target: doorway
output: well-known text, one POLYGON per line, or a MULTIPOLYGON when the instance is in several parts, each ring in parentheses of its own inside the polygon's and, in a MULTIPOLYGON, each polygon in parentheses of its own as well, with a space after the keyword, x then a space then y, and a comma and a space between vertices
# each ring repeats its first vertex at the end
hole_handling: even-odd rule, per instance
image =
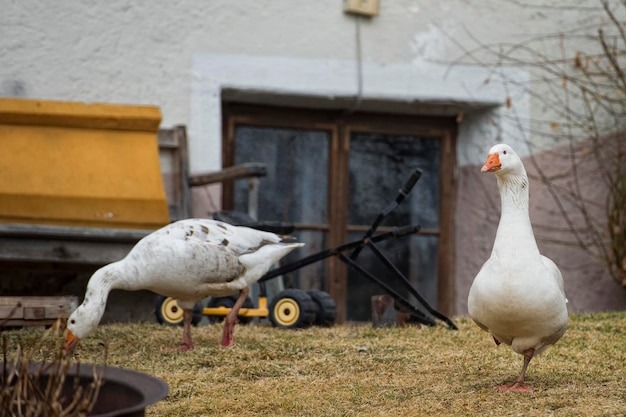
MULTIPOLYGON (((336 247, 348 241, 360 238, 381 210, 397 195, 398 191, 416 167, 423 171, 422 177, 409 196, 380 227, 380 231, 390 230, 392 226, 419 224, 423 228, 419 234, 384 242, 380 248, 409 279, 426 299, 444 313, 449 313, 453 304, 454 227, 456 123, 452 118, 426 117, 363 113, 348 114, 335 111, 315 111, 224 103, 223 108, 223 168, 247 162, 261 162, 267 165, 268 175, 261 180, 259 191, 259 219, 287 221, 296 224, 296 238, 306 243, 305 247, 291 253, 285 262, 290 262, 329 247, 336 247)), ((337 301, 338 321, 365 321, 370 319, 370 297, 384 292, 335 258, 331 258, 296 271, 285 285, 305 289, 317 288, 328 292, 337 301)), ((223 209, 245 210, 247 206, 247 189, 245 184, 223 184, 223 209)), ((359 264, 377 276, 384 278, 384 269, 364 250, 359 257, 359 264)))

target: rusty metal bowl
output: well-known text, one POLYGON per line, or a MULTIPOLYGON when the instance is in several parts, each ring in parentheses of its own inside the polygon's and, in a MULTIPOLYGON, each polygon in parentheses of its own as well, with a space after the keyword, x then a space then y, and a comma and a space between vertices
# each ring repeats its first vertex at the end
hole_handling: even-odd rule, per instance
MULTIPOLYGON (((94 406, 89 416, 94 417, 143 417, 147 406, 153 405, 167 396, 169 389, 167 384, 162 380, 147 374, 116 367, 95 365, 95 371, 102 379, 103 383, 101 387, 94 406)), ((71 398, 77 386, 86 386, 94 380, 94 365, 86 364, 81 364, 77 366, 72 366, 65 379, 61 396, 71 398)), ((38 379, 41 387, 46 387, 50 371, 55 367, 50 367, 48 371, 41 373, 38 379)), ((29 368, 29 373, 41 372, 41 363, 30 363, 29 368)))

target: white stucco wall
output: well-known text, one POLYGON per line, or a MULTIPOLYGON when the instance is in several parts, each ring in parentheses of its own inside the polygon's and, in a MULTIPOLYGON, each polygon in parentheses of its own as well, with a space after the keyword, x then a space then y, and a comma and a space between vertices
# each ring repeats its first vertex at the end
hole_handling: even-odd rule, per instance
MULTIPOLYGON (((234 89, 242 92, 239 96, 253 98, 264 93, 286 96, 295 104, 302 104, 301 97, 315 97, 317 105, 349 109, 354 104, 359 93, 355 62, 348 60, 334 60, 213 54, 195 54, 193 62, 193 76, 191 92, 191 116, 189 128, 190 137, 199 138, 192 145, 190 163, 192 170, 215 169, 220 168, 221 120, 220 113, 221 93, 222 89, 234 89)), ((414 106, 427 105, 429 113, 455 115, 459 110, 469 114, 467 120, 463 123, 459 138, 460 153, 459 158, 461 164, 467 164, 477 157, 472 151, 488 148, 500 135, 502 129, 506 129, 506 119, 497 118, 498 113, 507 113, 512 110, 500 106, 502 96, 507 93, 500 82, 483 83, 489 75, 485 69, 471 66, 457 67, 448 72, 448 66, 423 62, 419 63, 386 63, 363 62, 363 81, 360 109, 387 111, 390 104, 395 103, 400 109, 404 104, 407 112, 415 112, 414 106), (488 118, 502 120, 500 124, 487 123, 488 118)), ((519 83, 525 83, 524 72, 510 70, 508 74, 519 83)), ((516 109, 528 118, 528 101, 520 99, 516 109)), ((524 91, 518 91, 521 97, 525 96, 524 91)))
MULTIPOLYGON (((541 146, 550 146, 549 140, 534 132, 549 131, 559 109, 544 105, 536 97, 554 92, 543 90, 531 69, 512 66, 494 72, 490 64, 497 61, 498 48, 487 54, 477 51, 484 46, 498 42, 507 45, 533 40, 531 44, 547 56, 563 59, 588 46, 582 38, 561 48, 559 43, 546 41, 562 32, 569 33, 607 21, 597 0, 541 0, 520 2, 496 0, 381 0, 380 16, 369 19, 343 14, 341 0, 296 1, 292 0, 213 0, 206 2, 187 0, 112 0, 105 2, 66 0, 52 3, 44 0, 0 0, 0 96, 76 101, 158 105, 162 110, 164 128, 180 124, 188 127, 191 171, 209 171, 221 168, 221 134, 220 101, 223 91, 235 91, 243 100, 268 100, 283 96, 283 102, 302 105, 308 97, 325 107, 353 106, 358 95, 357 48, 361 48, 363 82, 361 109, 438 114, 464 113, 457 135, 459 168, 482 164, 487 150, 496 142, 508 142, 525 156, 527 139, 541 146)), ((469 263, 459 260, 457 270, 459 300, 464 300, 467 285, 475 270, 460 270, 469 263)), ((459 203, 463 203, 463 194, 473 195, 473 190, 460 190, 459 203)), ((572 65, 566 59, 557 62, 564 68, 572 65)), ((468 240, 471 230, 456 238, 468 240)))
MULTIPOLYGON (((115 0, 104 3, 69 0, 54 4, 41 0, 0 0, 0 95, 47 99, 159 105, 163 114, 163 127, 181 124, 190 126, 191 162, 192 171, 220 168, 217 134, 219 121, 215 105, 221 86, 325 95, 331 99, 334 95, 350 96, 356 94, 356 17, 343 13, 341 0, 321 0, 313 2, 294 2, 290 0, 214 0, 209 2, 146 0, 115 0)), ((465 65, 450 67, 450 63, 481 43, 500 41, 518 42, 541 33, 554 32, 557 27, 569 28, 581 22, 581 15, 590 20, 589 11, 573 9, 567 12, 516 6, 513 2, 459 0, 432 2, 413 0, 382 0, 379 17, 361 20, 359 31, 364 69, 364 95, 395 100, 436 101, 442 103, 461 100, 471 111, 473 104, 502 104, 508 94, 487 69, 465 65), (492 82, 483 84, 488 76, 492 82)), ((467 121, 461 128, 459 156, 461 164, 478 162, 469 144, 480 143, 480 150, 498 138, 481 136, 507 133, 502 127, 484 130, 480 118, 495 119, 486 113, 467 121)), ((528 103, 515 102, 519 112, 532 116, 528 103)), ((562 0, 549 5, 569 4, 562 0)))

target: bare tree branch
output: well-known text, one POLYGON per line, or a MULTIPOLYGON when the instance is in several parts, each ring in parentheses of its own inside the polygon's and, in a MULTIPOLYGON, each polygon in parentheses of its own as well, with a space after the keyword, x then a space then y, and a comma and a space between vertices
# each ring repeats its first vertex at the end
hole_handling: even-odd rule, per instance
POLYGON ((478 46, 470 49, 446 34, 464 53, 451 64, 448 71, 457 65, 470 63, 488 69, 489 82, 496 79, 501 82, 506 93, 507 115, 503 115, 530 149, 529 159, 535 172, 530 176, 541 182, 554 202, 564 227, 542 227, 538 235, 543 241, 581 248, 604 265, 608 274, 626 288, 626 139, 626 30, 617 16, 626 13, 626 0, 616 4, 606 0, 598 0, 598 7, 535 4, 520 0, 505 0, 519 7, 546 10, 573 10, 604 13, 605 19, 595 23, 585 16, 583 24, 563 32, 536 35, 518 43, 508 42, 485 44, 466 29, 467 37, 478 46), (512 96, 512 90, 523 91, 534 106, 543 106, 538 118, 534 112, 528 119, 519 114, 512 96), (553 172, 542 165, 538 155, 544 146, 551 149, 551 155, 567 164, 567 169, 561 172, 553 172), (507 76, 503 68, 522 68, 527 71, 530 80, 520 81, 507 76), (593 199, 586 196, 591 187, 595 192, 593 199))

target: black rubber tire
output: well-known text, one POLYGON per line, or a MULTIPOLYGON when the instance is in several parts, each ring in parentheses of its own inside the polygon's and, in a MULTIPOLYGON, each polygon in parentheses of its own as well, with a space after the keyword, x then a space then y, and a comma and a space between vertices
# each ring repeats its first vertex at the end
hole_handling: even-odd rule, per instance
POLYGON ((306 292, 316 304, 316 317, 313 324, 319 326, 329 327, 335 324, 336 317, 337 313, 336 308, 336 303, 332 297, 326 292, 319 290, 310 290, 306 292))
MULTIPOLYGON (((176 301, 173 297, 157 296, 155 303, 155 314, 157 322, 161 324, 165 324, 175 326, 183 326, 183 310, 177 305, 176 301)), ((202 304, 199 302, 194 305, 191 325, 195 326, 202 320, 202 304)))
MULTIPOLYGON (((209 308, 221 307, 232 308, 238 298, 238 294, 225 297, 211 297, 207 302, 206 307, 209 308)), ((225 316, 215 316, 207 315, 207 317, 211 323, 219 323, 224 320, 225 316)), ((238 316, 239 324, 247 324, 253 321, 253 317, 246 317, 238 316)), ((254 305, 251 299, 248 296, 241 308, 254 308, 254 305)))
POLYGON ((317 307, 315 303, 305 291, 297 289, 288 289, 282 291, 273 298, 269 306, 269 321, 275 327, 288 329, 303 328, 311 326, 315 319, 317 307))

